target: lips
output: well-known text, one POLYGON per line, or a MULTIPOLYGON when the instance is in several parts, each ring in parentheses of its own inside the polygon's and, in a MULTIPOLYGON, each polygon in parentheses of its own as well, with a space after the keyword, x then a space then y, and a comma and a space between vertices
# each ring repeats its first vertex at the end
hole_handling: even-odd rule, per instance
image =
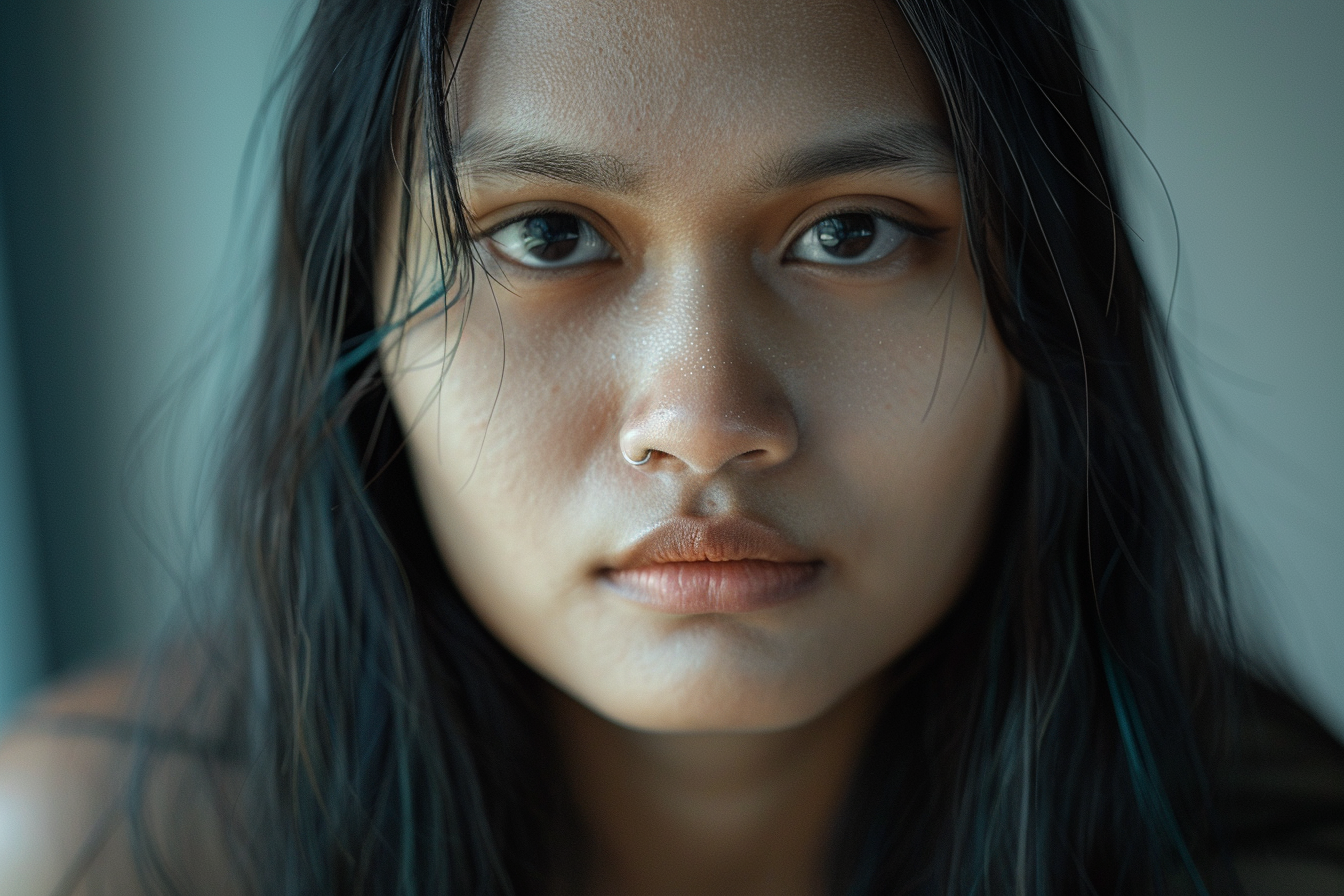
POLYGON ((818 577, 823 564, 815 555, 791 543, 776 529, 739 517, 714 519, 675 519, 658 526, 621 555, 613 565, 602 570, 600 575, 623 597, 653 610, 670 614, 739 613, 771 608, 803 595, 818 577))

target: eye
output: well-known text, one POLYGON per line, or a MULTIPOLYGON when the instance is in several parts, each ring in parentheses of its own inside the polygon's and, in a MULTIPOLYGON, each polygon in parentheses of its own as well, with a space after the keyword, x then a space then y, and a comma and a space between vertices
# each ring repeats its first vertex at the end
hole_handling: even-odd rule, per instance
POLYGON ((866 212, 845 212, 827 217, 815 223, 795 240, 786 253, 786 259, 824 265, 860 265, 879 261, 901 246, 911 234, 911 230, 885 216, 866 212))
POLYGON ((564 268, 615 257, 614 249, 591 225, 575 214, 560 212, 539 212, 508 222, 489 233, 488 238, 494 243, 496 250, 510 260, 531 268, 564 268))

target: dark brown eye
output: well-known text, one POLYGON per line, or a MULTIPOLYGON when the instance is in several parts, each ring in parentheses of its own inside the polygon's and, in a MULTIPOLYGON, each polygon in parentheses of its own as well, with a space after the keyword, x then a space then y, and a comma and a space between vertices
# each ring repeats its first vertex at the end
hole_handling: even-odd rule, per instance
POLYGON ((819 221, 802 234, 790 248, 786 256, 790 260, 832 265, 858 265, 881 260, 901 245, 910 236, 910 231, 894 221, 883 216, 864 212, 848 212, 830 216, 819 221))
POLYGON ((489 235, 498 252, 521 265, 537 268, 562 268, 610 258, 615 254, 612 248, 593 227, 577 215, 560 212, 544 212, 518 219, 502 226, 489 235))

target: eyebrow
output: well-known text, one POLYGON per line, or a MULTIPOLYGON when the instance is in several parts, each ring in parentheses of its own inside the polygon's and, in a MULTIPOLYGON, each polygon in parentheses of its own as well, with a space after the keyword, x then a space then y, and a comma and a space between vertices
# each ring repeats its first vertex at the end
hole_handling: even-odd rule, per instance
POLYGON ((459 143, 456 162, 459 174, 469 177, 492 177, 507 176, 539 179, 595 188, 606 192, 621 193, 637 192, 644 179, 643 173, 614 155, 571 148, 563 145, 526 137, 515 137, 502 133, 469 133, 459 143))
POLYGON ((765 191, 783 189, 838 176, 867 173, 913 171, 931 174, 956 174, 956 168, 950 135, 945 128, 927 122, 903 122, 881 127, 855 135, 822 140, 765 163, 756 179, 756 186, 765 191))
MULTIPOLYGON (((951 139, 944 128, 926 122, 902 122, 847 136, 824 139, 762 163, 751 182, 760 191, 774 191, 843 175, 892 171, 915 171, 933 174, 956 174, 951 139)), ((513 177, 546 180, 622 194, 637 192, 647 180, 647 171, 616 156, 539 139, 498 132, 468 133, 459 145, 456 162, 459 173, 467 177, 513 177)))

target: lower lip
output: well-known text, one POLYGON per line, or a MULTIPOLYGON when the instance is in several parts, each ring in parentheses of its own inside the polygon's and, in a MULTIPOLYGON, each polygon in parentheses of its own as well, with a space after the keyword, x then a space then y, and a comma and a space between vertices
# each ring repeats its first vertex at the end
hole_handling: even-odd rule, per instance
POLYGON ((804 563, 742 560, 662 563, 636 568, 605 571, 605 576, 622 595, 650 609, 671 614, 740 613, 766 609, 786 602, 802 594, 816 580, 821 568, 820 562, 804 563))

